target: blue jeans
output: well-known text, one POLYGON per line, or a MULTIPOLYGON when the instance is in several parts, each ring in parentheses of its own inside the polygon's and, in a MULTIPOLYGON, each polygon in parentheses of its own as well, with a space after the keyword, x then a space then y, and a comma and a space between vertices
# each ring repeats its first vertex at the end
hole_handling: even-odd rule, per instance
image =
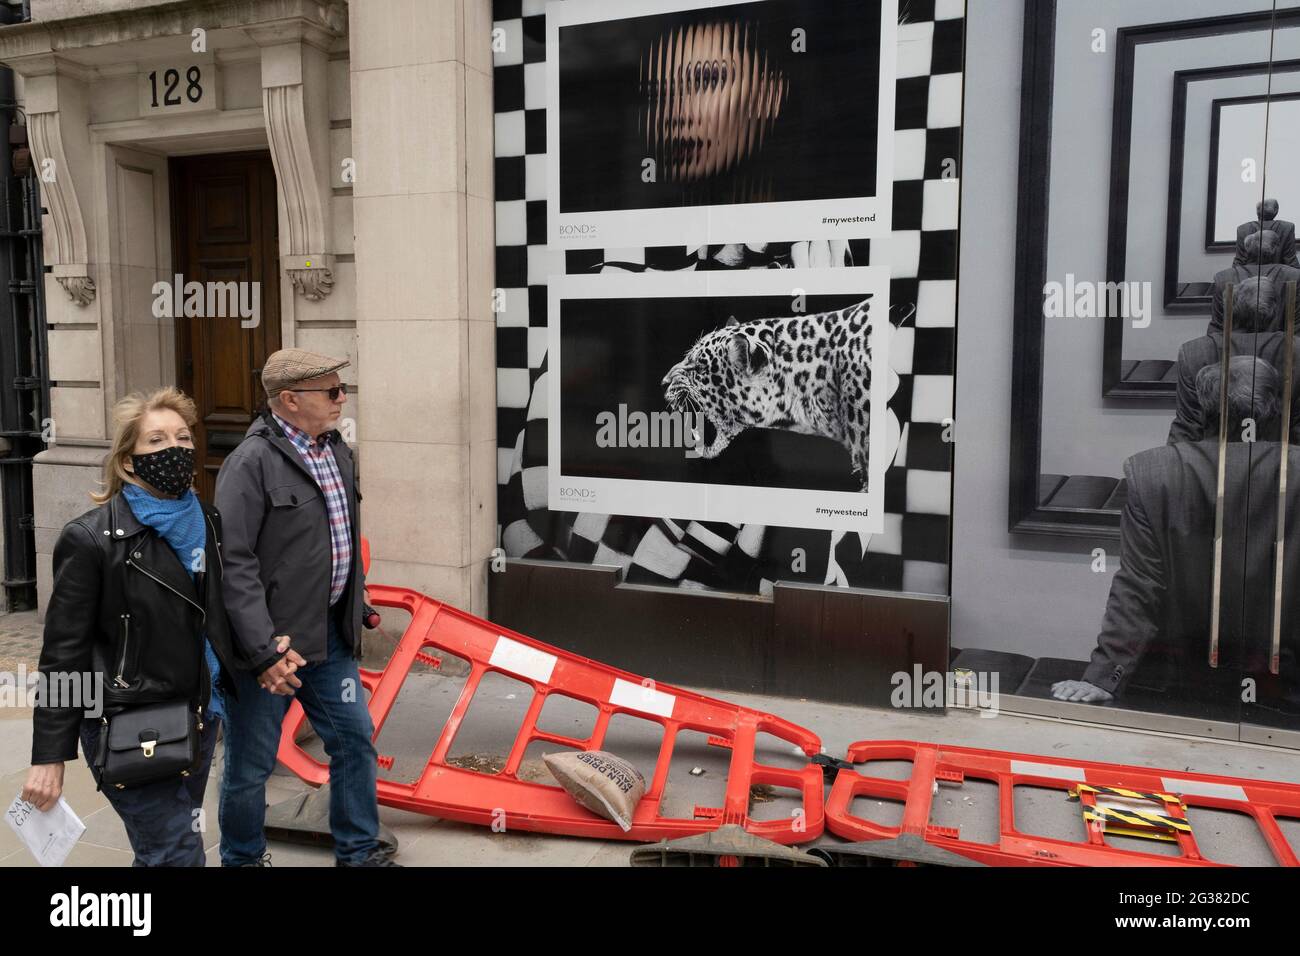
POLYGON ((274 695, 260 687, 252 674, 240 670, 231 675, 237 684, 239 697, 226 696, 225 766, 220 799, 220 851, 223 864, 233 866, 256 863, 265 852, 265 784, 275 766, 283 719, 295 696, 300 701, 330 760, 330 824, 337 860, 357 863, 378 848, 377 753, 372 741, 373 729, 356 661, 340 637, 332 612, 328 617, 328 660, 308 665, 295 672, 302 684, 292 696, 274 695))
MULTIPOLYGON (((205 857, 203 840, 204 821, 201 811, 220 719, 208 717, 200 736, 200 766, 189 775, 120 790, 108 785, 101 791, 123 822, 135 857, 132 866, 143 867, 172 866, 205 866, 205 857)), ((96 749, 101 725, 98 720, 83 720, 80 732, 83 751, 89 764, 96 749)))

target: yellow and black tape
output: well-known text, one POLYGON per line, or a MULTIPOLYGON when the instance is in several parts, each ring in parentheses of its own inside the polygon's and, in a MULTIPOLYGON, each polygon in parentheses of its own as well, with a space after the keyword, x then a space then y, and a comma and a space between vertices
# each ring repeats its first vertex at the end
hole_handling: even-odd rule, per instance
POLYGON ((1170 843, 1177 843, 1177 836, 1170 831, 1154 830, 1143 830, 1113 825, 1103 826, 1103 832, 1108 836, 1127 836, 1142 839, 1170 843))
POLYGON ((1166 793, 1137 791, 1123 788, 1097 786, 1080 783, 1068 792, 1071 799, 1079 799, 1081 791, 1094 794, 1113 795, 1134 799, 1142 799, 1184 806, 1183 801, 1178 796, 1166 793))
POLYGON ((1136 810, 1122 810, 1106 807, 1085 807, 1083 814, 1085 821, 1101 823, 1111 829, 1110 824, 1114 823, 1124 827, 1150 830, 1154 829, 1169 832, 1192 833, 1189 821, 1174 818, 1159 813, 1136 810))

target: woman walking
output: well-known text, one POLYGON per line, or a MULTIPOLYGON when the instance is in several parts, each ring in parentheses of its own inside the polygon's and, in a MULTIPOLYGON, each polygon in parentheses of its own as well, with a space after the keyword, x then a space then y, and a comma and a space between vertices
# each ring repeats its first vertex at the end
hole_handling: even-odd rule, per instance
POLYGON ((201 807, 222 710, 222 692, 234 694, 226 675, 234 662, 222 598, 220 517, 193 492, 195 404, 175 388, 163 388, 146 396, 132 395, 116 403, 114 441, 104 464, 104 491, 91 496, 99 506, 66 524, 54 551, 54 588, 47 607, 40 667, 46 688, 60 686, 55 674, 92 675, 103 713, 93 717, 65 701, 41 699, 35 709, 32 762, 21 796, 43 810, 55 806, 62 791, 65 762, 76 758, 78 738, 96 781, 125 825, 137 866, 204 865, 201 807))

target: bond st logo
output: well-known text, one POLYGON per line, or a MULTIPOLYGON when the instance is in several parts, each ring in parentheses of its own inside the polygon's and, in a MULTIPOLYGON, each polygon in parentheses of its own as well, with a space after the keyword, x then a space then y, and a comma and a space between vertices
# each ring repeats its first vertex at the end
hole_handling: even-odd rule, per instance
POLYGON ((580 236, 588 238, 598 238, 598 226, 590 224, 563 224, 559 226, 559 232, 561 236, 580 236))
POLYGON ((574 486, 562 486, 559 490, 559 495, 561 500, 589 503, 594 503, 596 497, 596 493, 593 489, 582 488, 574 486))

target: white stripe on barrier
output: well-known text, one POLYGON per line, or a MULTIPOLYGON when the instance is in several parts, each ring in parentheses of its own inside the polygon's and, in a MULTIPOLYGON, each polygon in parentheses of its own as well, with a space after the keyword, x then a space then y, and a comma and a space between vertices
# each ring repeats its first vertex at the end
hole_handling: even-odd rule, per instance
POLYGON ((1081 768, 1062 765, 1038 763, 1031 761, 1011 760, 1012 773, 1073 780, 1080 782, 1085 782, 1085 771, 1081 768))
POLYGON ((1173 794, 1193 795, 1228 799, 1246 802, 1248 798, 1243 788, 1237 785, 1170 778, 1162 778, 1162 784, 1165 790, 1173 794))
POLYGON ((533 648, 503 636, 498 637, 490 658, 490 665, 543 683, 549 683, 557 660, 556 656, 533 648))
POLYGON ((653 714, 667 718, 672 717, 676 696, 658 690, 648 684, 637 684, 618 678, 615 682, 608 701, 614 705, 653 714))

